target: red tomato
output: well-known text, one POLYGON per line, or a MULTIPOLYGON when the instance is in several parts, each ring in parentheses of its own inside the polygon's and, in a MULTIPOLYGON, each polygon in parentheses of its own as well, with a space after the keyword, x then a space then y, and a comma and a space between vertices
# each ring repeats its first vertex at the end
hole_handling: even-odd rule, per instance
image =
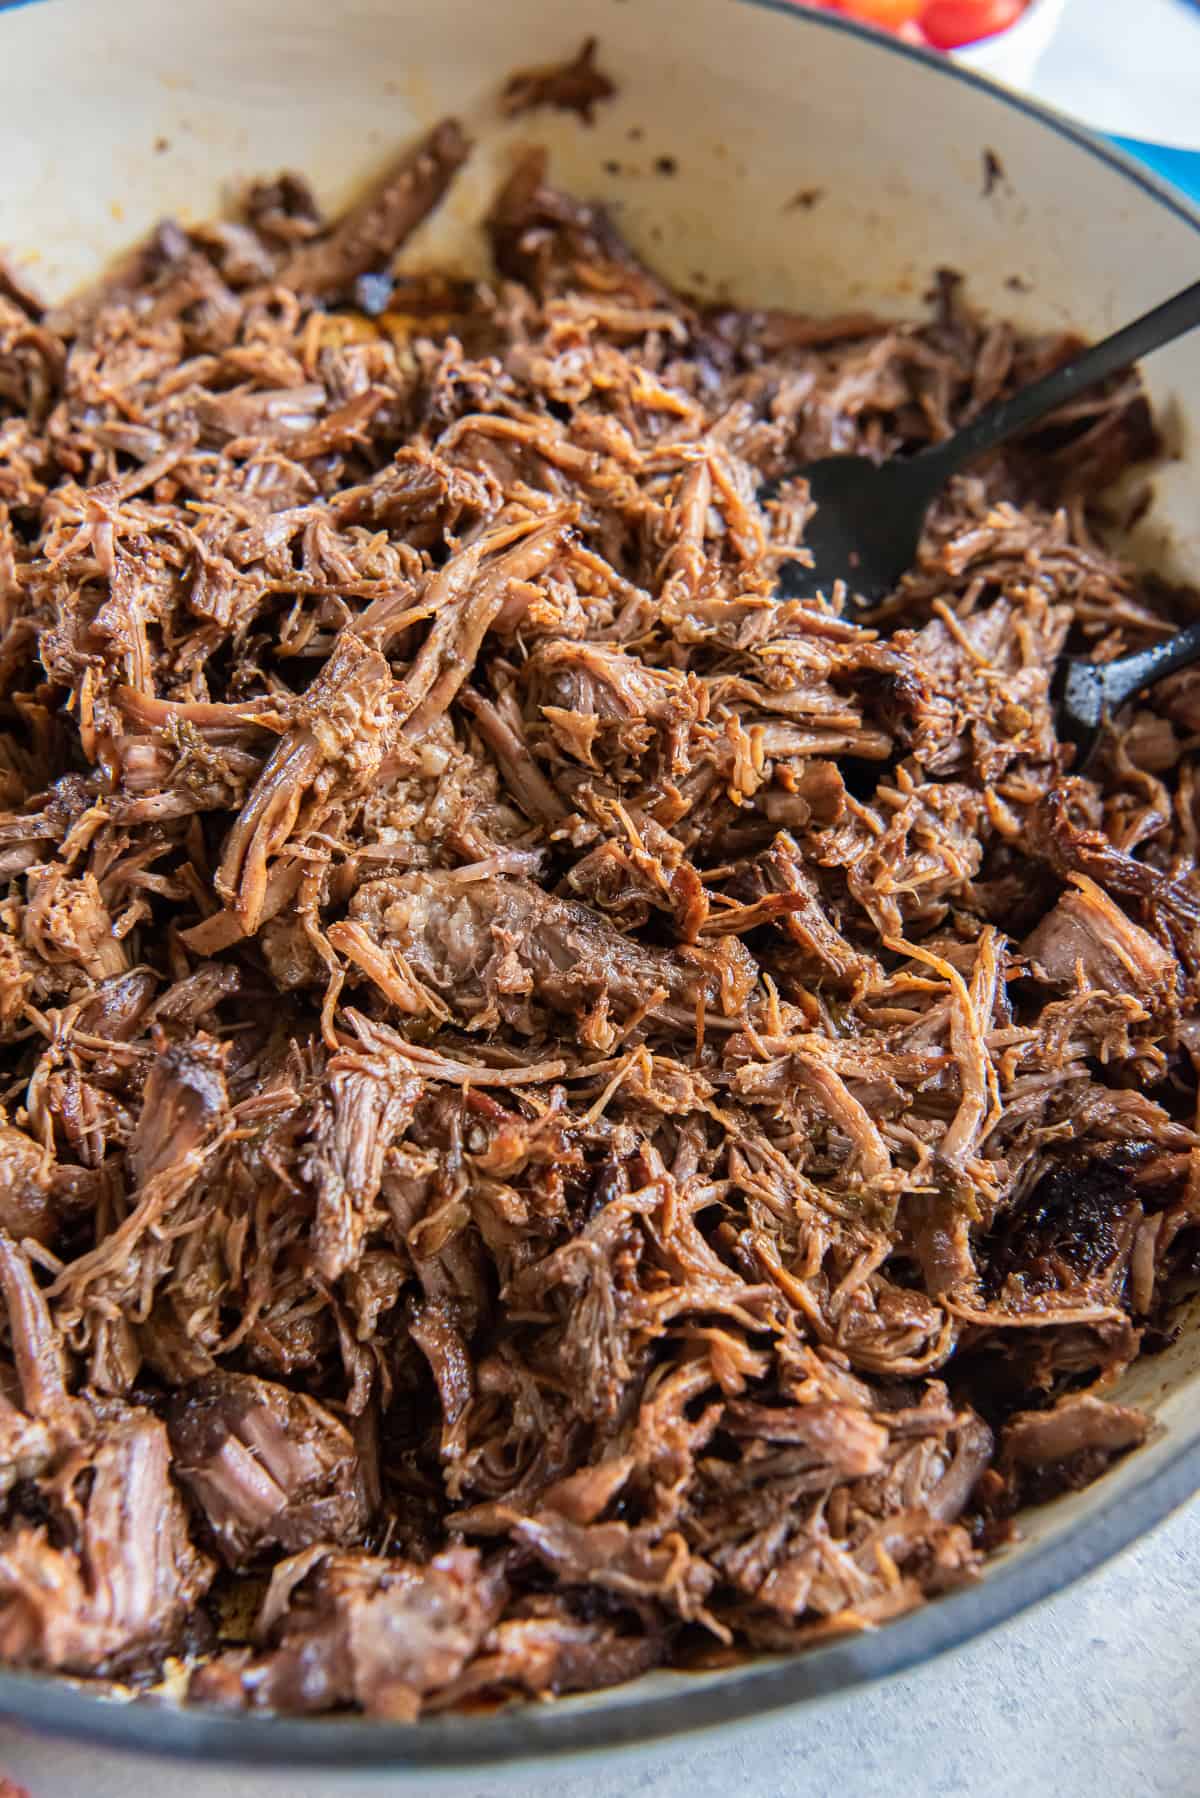
POLYGON ((1028 0, 929 0, 920 13, 921 26, 931 43, 941 50, 951 50, 1005 30, 1015 23, 1025 9, 1028 0))
POLYGON ((843 0, 844 10, 852 16, 886 29, 894 30, 916 19, 927 0, 843 0))

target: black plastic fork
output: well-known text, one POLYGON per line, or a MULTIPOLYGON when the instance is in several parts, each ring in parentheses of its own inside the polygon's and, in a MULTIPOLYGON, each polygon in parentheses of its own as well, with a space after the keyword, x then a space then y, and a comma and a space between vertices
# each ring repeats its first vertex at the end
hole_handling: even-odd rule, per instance
POLYGON ((871 604, 883 600, 912 565, 929 505, 954 474, 1143 357, 1200 325, 1200 285, 1199 281, 1125 327, 1078 354, 1036 382, 988 406, 949 438, 909 457, 895 457, 879 463, 859 454, 828 457, 760 486, 759 499, 772 499, 787 479, 806 478, 816 510, 805 529, 805 546, 814 560, 811 567, 792 561, 781 565, 778 578, 782 597, 829 594, 841 579, 852 597, 871 604))
POLYGON ((1077 657, 1060 658, 1053 681, 1052 696, 1056 704, 1056 727, 1059 738, 1076 743, 1078 766, 1086 762, 1117 708, 1163 677, 1188 666, 1200 659, 1200 622, 1196 622, 1169 639, 1104 664, 1077 657))
MULTIPOLYGON (((805 530, 805 546, 814 560, 810 567, 793 560, 780 565, 777 588, 783 598, 831 593, 839 579, 856 601, 878 602, 891 592, 913 562, 928 508, 950 476, 1143 357, 1200 325, 1199 281, 1028 386, 986 408, 951 437, 912 456, 877 463, 858 455, 826 457, 798 472, 807 481, 816 509, 805 530)), ((1166 675, 1200 659, 1199 622, 1170 639, 1103 665, 1081 658, 1063 658, 1056 670, 1053 685, 1059 736, 1075 742, 1082 766, 1117 707, 1166 675)), ((764 483, 758 497, 770 500, 792 475, 764 483)))

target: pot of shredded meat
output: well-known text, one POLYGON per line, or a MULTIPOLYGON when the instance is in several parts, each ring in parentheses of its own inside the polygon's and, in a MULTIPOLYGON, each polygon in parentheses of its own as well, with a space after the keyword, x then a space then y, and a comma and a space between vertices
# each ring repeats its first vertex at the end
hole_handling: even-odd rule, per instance
MULTIPOLYGON (((237 221, 164 226, 105 283, 46 311, 12 278, 0 298, 0 597, 2 601, 0 1289, 4 1310, 0 1659, 11 1666, 144 1684, 174 1665, 191 1699, 229 1707, 411 1719, 471 1704, 589 1691, 719 1652, 784 1651, 882 1623, 975 1579, 1025 1503, 1089 1481, 1146 1437, 1147 1415, 1110 1395, 1114 1377, 1169 1331, 1172 1284, 1196 1255, 1195 770, 1180 748, 1200 725, 1196 680, 1165 682, 1082 773, 1055 734, 1049 678, 1064 647, 1106 655, 1166 633, 1185 602, 1103 548, 1084 502, 1156 446, 1137 375, 1120 380, 949 488, 932 512, 917 566, 874 618, 774 595, 776 567, 804 544, 805 486, 760 505, 759 482, 834 449, 913 450, 1070 353, 1071 341, 980 318, 948 275, 916 323, 735 309, 676 292, 629 251, 603 211, 552 185, 537 151, 518 159, 486 215, 494 272, 394 274, 392 253, 445 195, 472 146, 444 120, 349 214, 327 221, 297 174, 253 185, 237 221)), ((589 49, 563 76, 571 105, 605 98, 589 49)), ((511 107, 554 102, 542 70, 509 88, 511 107)))

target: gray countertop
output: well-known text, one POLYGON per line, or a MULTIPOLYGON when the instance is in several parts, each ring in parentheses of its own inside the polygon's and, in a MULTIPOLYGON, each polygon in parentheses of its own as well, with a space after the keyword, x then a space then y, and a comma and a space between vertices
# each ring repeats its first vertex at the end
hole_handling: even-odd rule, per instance
POLYGON ((536 1772, 473 1774, 453 1779, 258 1775, 132 1759, 36 1741, 12 1729, 0 1728, 0 1772, 28 1787, 32 1798, 128 1798, 141 1792, 178 1798, 343 1798, 388 1790, 445 1792, 470 1798, 739 1798, 1002 1798, 1200 1798, 1200 1607, 1200 1503, 1193 1503, 1098 1574, 978 1642, 912 1673, 842 1700, 826 1701, 762 1724, 573 1764, 561 1761, 536 1772))

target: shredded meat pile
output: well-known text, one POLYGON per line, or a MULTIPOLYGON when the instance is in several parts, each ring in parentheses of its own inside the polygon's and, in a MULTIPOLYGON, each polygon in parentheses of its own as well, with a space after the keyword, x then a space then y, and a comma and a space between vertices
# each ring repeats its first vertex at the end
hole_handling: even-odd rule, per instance
POLYGON ((197 1700, 294 1711, 350 1706, 401 1719, 471 1701, 593 1688, 730 1648, 779 1650, 890 1618, 974 1575, 1023 1500, 1090 1477, 1145 1435, 1146 1420, 1103 1395, 1115 1375, 1167 1328, 1168 1287, 1194 1258, 1200 1195, 1196 679, 1160 688, 1083 775, 1056 736, 1048 684, 1063 646, 1107 656, 1169 631, 1167 596, 1098 545, 1088 500, 1153 441, 1136 376, 1111 385, 945 493, 903 586, 868 624, 841 615, 840 596, 780 600, 776 572, 804 543, 805 483, 760 504, 760 482, 836 449, 888 455, 932 441, 1072 348, 975 319, 949 279, 919 325, 730 310, 681 298, 633 258, 600 212, 548 187, 538 155, 522 160, 491 210, 492 281, 395 273, 392 253, 444 194, 469 145, 444 122, 352 214, 329 226, 296 176, 255 187, 242 222, 164 227, 101 288, 45 313, 9 279, 0 298, 0 1036, 5 1074, 0 1130, 0 1658, 104 1678, 153 1679, 176 1656, 197 1700), (228 1600, 251 1593, 253 1621, 239 1636, 228 1600))

